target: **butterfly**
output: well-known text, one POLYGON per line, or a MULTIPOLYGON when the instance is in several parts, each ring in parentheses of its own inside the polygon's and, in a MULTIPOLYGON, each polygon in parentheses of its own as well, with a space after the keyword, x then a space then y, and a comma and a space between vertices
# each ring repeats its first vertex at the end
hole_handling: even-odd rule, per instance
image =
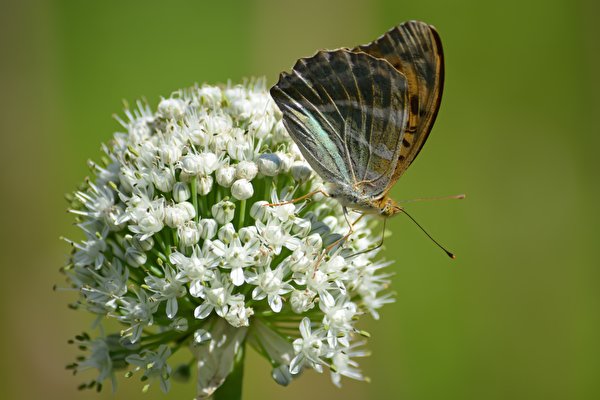
POLYGON ((283 72, 269 92, 282 113, 284 125, 306 160, 317 174, 326 182, 326 194, 336 199, 344 206, 366 213, 378 213, 388 218, 404 210, 388 196, 390 190, 418 155, 429 135, 440 107, 444 78, 444 62, 441 40, 434 27, 421 21, 409 21, 399 25, 369 44, 329 51, 319 51, 313 57, 299 59, 290 73, 283 72))

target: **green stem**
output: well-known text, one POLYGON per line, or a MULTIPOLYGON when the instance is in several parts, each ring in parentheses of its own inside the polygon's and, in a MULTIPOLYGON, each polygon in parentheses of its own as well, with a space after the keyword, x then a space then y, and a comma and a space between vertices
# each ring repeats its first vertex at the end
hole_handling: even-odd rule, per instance
POLYGON ((239 204, 239 212, 238 229, 239 229, 245 226, 245 220, 246 204, 246 200, 241 200, 239 204))
POLYGON ((196 177, 194 177, 191 182, 191 193, 192 203, 196 212, 196 214, 195 221, 198 222, 199 218, 200 212, 198 208, 198 204, 197 185, 197 181, 196 177))
POLYGON ((214 393, 212 399, 215 400, 242 400, 242 388, 244 367, 245 347, 246 346, 242 345, 235 356, 232 372, 228 376, 225 381, 214 393))

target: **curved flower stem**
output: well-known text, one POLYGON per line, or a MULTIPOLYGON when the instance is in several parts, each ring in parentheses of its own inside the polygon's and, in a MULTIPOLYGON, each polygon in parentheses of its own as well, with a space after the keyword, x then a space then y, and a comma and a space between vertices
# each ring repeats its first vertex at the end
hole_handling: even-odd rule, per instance
POLYGON ((232 370, 225 381, 214 393, 211 400, 242 400, 242 390, 244 366, 245 350, 245 345, 241 345, 237 353, 236 353, 232 370))

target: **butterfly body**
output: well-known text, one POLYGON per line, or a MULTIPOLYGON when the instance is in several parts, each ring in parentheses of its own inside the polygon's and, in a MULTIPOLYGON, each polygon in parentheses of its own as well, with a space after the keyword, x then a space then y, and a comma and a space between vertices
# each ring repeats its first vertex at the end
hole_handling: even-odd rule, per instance
POLYGON ((442 92, 444 71, 441 41, 433 26, 417 21, 409 21, 394 28, 373 42, 351 49, 346 48, 330 51, 320 51, 311 57, 298 60, 290 73, 282 73, 278 83, 271 88, 271 94, 282 113, 284 125, 308 162, 326 183, 326 189, 329 195, 339 200, 343 206, 388 217, 400 212, 402 208, 387 196, 391 188, 412 162, 426 141, 438 111, 442 92))
POLYGON ((380 198, 374 198, 367 192, 360 188, 330 184, 326 184, 326 190, 329 196, 338 200, 342 206, 352 208, 363 213, 372 214, 378 214, 384 217, 392 216, 401 211, 401 208, 394 200, 387 196, 383 196, 380 198))

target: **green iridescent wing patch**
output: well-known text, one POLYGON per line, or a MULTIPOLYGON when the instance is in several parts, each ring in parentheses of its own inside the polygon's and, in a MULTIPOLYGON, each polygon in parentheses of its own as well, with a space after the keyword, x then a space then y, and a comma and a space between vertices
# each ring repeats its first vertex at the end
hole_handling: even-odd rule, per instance
POLYGON ((384 194, 392 181, 400 155, 402 137, 408 123, 409 111, 408 103, 409 93, 406 78, 388 62, 362 52, 353 52, 346 49, 332 51, 321 51, 312 57, 298 60, 291 73, 282 73, 278 83, 271 88, 271 95, 282 112, 284 124, 305 158, 317 173, 326 181, 360 190, 363 196, 377 198, 384 194))

